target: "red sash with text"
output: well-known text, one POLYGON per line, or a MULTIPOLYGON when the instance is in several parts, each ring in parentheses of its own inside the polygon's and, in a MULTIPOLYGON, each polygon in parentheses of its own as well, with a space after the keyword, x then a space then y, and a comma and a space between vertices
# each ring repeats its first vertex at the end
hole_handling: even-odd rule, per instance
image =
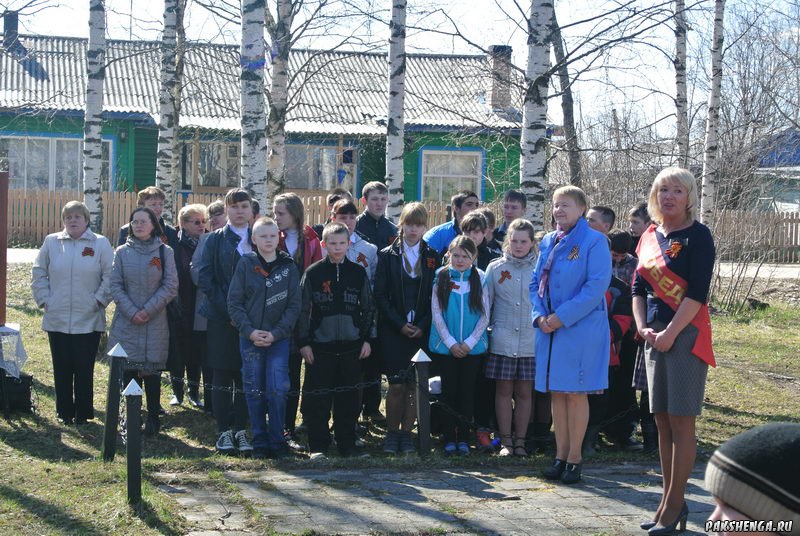
MULTIPOLYGON (((656 225, 651 225, 642 235, 637 248, 637 253, 639 260, 636 272, 648 282, 652 288, 655 295, 676 312, 686 292, 688 285, 684 279, 673 272, 668 267, 656 235, 656 225)), ((691 353, 714 368, 716 366, 712 344, 711 324, 708 306, 704 302, 691 322, 698 330, 698 334, 691 353)))

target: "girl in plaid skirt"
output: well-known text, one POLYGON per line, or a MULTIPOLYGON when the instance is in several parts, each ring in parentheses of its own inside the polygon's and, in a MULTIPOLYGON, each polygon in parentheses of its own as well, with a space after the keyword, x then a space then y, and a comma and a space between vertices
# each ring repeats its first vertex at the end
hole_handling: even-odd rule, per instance
POLYGON ((534 232, 533 224, 523 219, 516 219, 509 226, 503 245, 503 256, 489 263, 486 274, 486 286, 491 303, 490 352, 485 371, 486 377, 496 380, 495 407, 502 445, 500 456, 526 456, 525 439, 531 412, 531 402, 535 372, 534 348, 535 342, 535 332, 530 319, 531 304, 529 294, 526 290, 531 281, 536 262, 534 232), (511 434, 512 413, 514 424, 514 435, 511 434))

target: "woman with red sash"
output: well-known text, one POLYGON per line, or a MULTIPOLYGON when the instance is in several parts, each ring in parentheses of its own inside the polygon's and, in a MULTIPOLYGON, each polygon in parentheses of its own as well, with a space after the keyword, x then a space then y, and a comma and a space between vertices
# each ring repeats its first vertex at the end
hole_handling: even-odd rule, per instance
POLYGON ((685 527, 688 511, 684 498, 687 482, 694 465, 696 453, 695 421, 702 408, 708 365, 715 366, 707 301, 715 257, 714 243, 709 229, 695 219, 699 205, 695 176, 687 170, 673 167, 665 169, 656 177, 649 194, 648 207, 653 223, 642 235, 637 250, 639 260, 633 286, 633 313, 639 333, 644 340, 650 407, 659 430, 659 450, 663 479, 662 499, 653 519, 640 525, 651 535, 671 534, 685 527))

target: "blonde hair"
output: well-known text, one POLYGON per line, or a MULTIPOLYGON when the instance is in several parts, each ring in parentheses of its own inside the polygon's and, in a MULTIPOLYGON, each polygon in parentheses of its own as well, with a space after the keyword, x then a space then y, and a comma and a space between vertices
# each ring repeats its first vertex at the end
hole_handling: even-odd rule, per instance
POLYGON ((588 201, 585 192, 581 189, 575 186, 569 185, 568 185, 557 188, 553 193, 552 198, 563 196, 569 197, 576 201, 576 203, 583 206, 585 210, 588 206, 588 201))
POLYGON ((412 202, 405 205, 400 215, 399 220, 398 227, 402 228, 403 224, 416 225, 422 225, 427 226, 428 218, 428 213, 426 208, 421 202, 412 202))
POLYGON ((78 213, 82 215, 85 219, 87 223, 90 221, 90 214, 88 209, 85 204, 79 201, 70 201, 62 207, 61 216, 62 223, 63 223, 67 214, 72 213, 78 213))
POLYGON ((688 198, 687 215, 687 221, 692 221, 696 220, 699 203, 696 178, 689 170, 677 167, 669 167, 662 170, 655 178, 648 197, 647 210, 653 221, 663 224, 663 216, 658 205, 658 192, 661 186, 665 184, 675 184, 683 186, 686 189, 688 198))
POLYGON ((200 204, 190 204, 185 206, 180 209, 178 218, 180 223, 184 223, 188 221, 191 214, 196 214, 200 215, 205 219, 207 212, 207 206, 200 204))
POLYGON ((277 224, 273 218, 266 216, 257 219, 254 223, 252 227, 253 233, 257 227, 266 226, 275 226, 277 229, 277 224))
POLYGON ((425 226, 427 229, 428 213, 426 208, 421 202, 412 202, 407 204, 406 204, 401 212, 398 223, 398 237, 401 242, 401 248, 404 238, 403 228, 404 224, 425 226))

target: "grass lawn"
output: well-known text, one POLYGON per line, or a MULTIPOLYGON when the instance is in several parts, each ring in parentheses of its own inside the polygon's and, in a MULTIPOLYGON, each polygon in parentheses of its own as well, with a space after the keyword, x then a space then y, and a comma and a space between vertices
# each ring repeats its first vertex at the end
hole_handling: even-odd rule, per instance
MULTIPOLYGON (((37 409, 34 415, 13 415, 10 419, 0 418, 0 526, 3 534, 185 534, 193 527, 180 516, 180 508, 148 475, 157 471, 174 472, 201 479, 237 498, 235 489, 227 485, 221 472, 229 469, 267 470, 275 463, 219 457, 212 450, 216 430, 211 418, 198 410, 186 407, 171 410, 162 420, 164 430, 157 439, 147 439, 143 445, 144 467, 143 505, 134 509, 126 505, 126 478, 124 446, 113 463, 103 463, 99 458, 103 427, 108 368, 103 362, 95 367, 95 407, 98 419, 82 427, 62 426, 55 419, 53 380, 47 340, 40 328, 41 316, 30 295, 30 265, 9 266, 8 321, 21 324, 29 360, 24 370, 33 375, 37 409)), ((800 309, 779 304, 765 311, 737 317, 714 316, 714 333, 719 366, 709 373, 704 414, 697 423, 701 453, 707 455, 725 439, 756 424, 777 420, 800 420, 800 361, 797 357, 800 333, 786 327, 800 325, 800 309)), ((355 462, 360 467, 391 467, 399 470, 426 467, 468 467, 488 472, 514 465, 527 475, 547 461, 542 455, 529 460, 476 456, 465 459, 446 459, 437 454, 423 461, 416 458, 390 459, 379 453, 380 435, 372 435, 369 441, 372 458, 355 462)), ((593 463, 626 460, 655 460, 642 455, 605 452, 593 463)), ((301 458, 278 461, 283 470, 308 468, 307 462, 301 458)), ((248 510, 252 529, 263 532, 267 527, 256 511, 248 510)), ((332 458, 324 463, 329 467, 353 467, 354 461, 332 458)), ((161 404, 167 407, 169 389, 164 385, 161 404)))

